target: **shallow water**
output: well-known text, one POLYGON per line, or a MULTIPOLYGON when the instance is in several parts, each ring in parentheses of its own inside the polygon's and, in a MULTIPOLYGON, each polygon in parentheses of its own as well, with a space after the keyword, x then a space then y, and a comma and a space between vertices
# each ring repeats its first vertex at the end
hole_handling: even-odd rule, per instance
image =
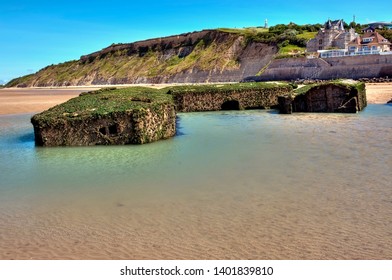
POLYGON ((250 111, 179 114, 179 134, 171 139, 141 146, 35 148, 32 127, 29 122, 30 115, 12 115, 0 116, 0 214, 0 259, 339 259, 392 259, 392 190, 390 179, 392 168, 392 106, 370 104, 363 113, 357 114, 304 114, 280 115, 273 111, 250 111))

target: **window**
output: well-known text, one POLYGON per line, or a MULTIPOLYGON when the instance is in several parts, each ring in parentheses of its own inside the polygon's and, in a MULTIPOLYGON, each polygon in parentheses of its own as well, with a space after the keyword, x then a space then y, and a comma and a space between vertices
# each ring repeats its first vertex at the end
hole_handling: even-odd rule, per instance
POLYGON ((377 46, 372 46, 372 50, 377 50, 377 46))
POLYGON ((373 40, 373 38, 364 38, 363 41, 365 43, 372 42, 373 40))
POLYGON ((321 38, 319 41, 319 45, 322 45, 323 44, 323 40, 321 38))

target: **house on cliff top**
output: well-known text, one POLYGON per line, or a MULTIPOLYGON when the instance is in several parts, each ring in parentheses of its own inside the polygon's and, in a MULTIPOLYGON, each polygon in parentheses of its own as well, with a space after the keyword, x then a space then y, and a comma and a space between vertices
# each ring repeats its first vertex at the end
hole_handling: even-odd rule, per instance
POLYGON ((390 53, 391 49, 391 43, 372 28, 367 28, 365 33, 360 36, 351 27, 348 31, 344 29, 345 24, 343 20, 338 20, 334 21, 328 20, 324 25, 324 26, 317 34, 315 38, 310 40, 307 44, 307 53, 313 53, 317 52, 319 57, 323 58, 334 57, 339 57, 359 55, 384 54, 390 53))
POLYGON ((307 44, 306 51, 310 53, 320 51, 318 50, 341 49, 347 49, 348 44, 355 39, 358 35, 353 28, 348 29, 350 30, 345 30, 344 26, 345 24, 343 20, 337 20, 333 21, 329 20, 324 24, 324 28, 320 29, 315 38, 311 39, 307 44))
POLYGON ((378 33, 379 32, 373 31, 375 32, 365 32, 363 35, 356 38, 348 44, 348 51, 349 55, 361 55, 374 54, 378 54, 391 51, 391 44, 388 40, 378 33))

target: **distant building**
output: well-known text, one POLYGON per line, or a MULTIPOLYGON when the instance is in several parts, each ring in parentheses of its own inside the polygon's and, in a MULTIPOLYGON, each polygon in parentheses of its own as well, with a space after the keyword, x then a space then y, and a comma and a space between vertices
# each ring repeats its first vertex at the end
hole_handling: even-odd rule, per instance
POLYGON ((373 22, 375 23, 370 23, 368 28, 370 28, 374 30, 379 29, 384 29, 384 28, 388 29, 392 29, 392 22, 373 22))
POLYGON ((388 40, 378 33, 379 32, 373 31, 375 32, 366 32, 361 36, 356 38, 348 44, 348 51, 349 55, 358 54, 378 54, 384 52, 391 52, 391 44, 388 40))
POLYGON ((358 35, 356 34, 354 29, 350 28, 348 31, 344 29, 344 20, 337 20, 333 21, 329 20, 324 24, 324 27, 318 33, 315 38, 311 39, 307 44, 306 52, 316 52, 320 50, 337 49, 347 49, 348 43, 355 39, 358 35))
POLYGON ((347 45, 349 46, 345 49, 320 50, 317 51, 321 58, 338 57, 348 56, 365 55, 380 55, 391 54, 391 43, 377 32, 368 31, 362 35, 357 37, 347 45))

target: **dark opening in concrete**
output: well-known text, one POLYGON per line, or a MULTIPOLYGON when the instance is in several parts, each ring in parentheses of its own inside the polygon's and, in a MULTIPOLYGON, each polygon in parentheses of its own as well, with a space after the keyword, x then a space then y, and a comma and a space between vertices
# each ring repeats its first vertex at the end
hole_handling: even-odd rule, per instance
POLYGON ((225 102, 221 105, 221 110, 240 110, 240 105, 238 101, 234 100, 230 100, 225 102))
POLYGON ((112 134, 113 135, 118 133, 117 126, 116 124, 109 126, 109 134, 112 134))
POLYGON ((99 131, 101 134, 106 135, 106 127, 101 127, 99 130, 99 131))

